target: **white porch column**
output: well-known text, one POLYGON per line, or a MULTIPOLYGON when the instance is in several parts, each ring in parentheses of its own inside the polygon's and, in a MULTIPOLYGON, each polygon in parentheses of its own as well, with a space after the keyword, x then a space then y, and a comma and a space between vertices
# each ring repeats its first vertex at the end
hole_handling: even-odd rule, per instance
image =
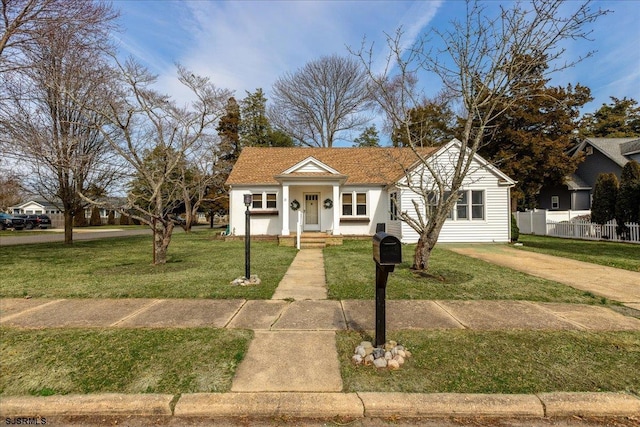
POLYGON ((290 235, 289 224, 289 185, 283 182, 282 187, 282 208, 281 212, 282 228, 281 235, 286 236, 290 235))
POLYGON ((340 195, 340 188, 338 184, 334 184, 333 187, 333 235, 341 235, 340 228, 340 210, 341 206, 340 195))

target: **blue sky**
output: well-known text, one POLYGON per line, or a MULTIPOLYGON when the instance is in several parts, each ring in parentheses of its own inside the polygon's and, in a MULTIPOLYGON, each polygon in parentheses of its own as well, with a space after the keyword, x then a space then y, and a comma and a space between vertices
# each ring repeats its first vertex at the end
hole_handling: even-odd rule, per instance
MULTIPOLYGON (((384 32, 392 33, 402 25, 409 40, 435 25, 442 26, 455 17, 463 18, 464 4, 461 0, 401 1, 254 1, 244 0, 226 1, 116 0, 113 7, 120 9, 122 33, 116 35, 121 53, 133 55, 159 77, 159 89, 184 102, 185 94, 175 78, 175 62, 179 62, 197 74, 208 76, 217 86, 234 90, 237 98, 243 98, 247 92, 262 87, 268 97, 273 82, 285 72, 293 72, 311 60, 334 53, 347 55, 347 46, 358 48, 364 36, 380 48, 384 43, 384 32)), ((613 11, 590 27, 592 42, 575 41, 567 44, 567 58, 574 58, 590 50, 597 50, 594 56, 552 78, 551 85, 582 84, 590 88, 595 99, 584 108, 583 112, 594 112, 601 104, 610 102, 609 96, 633 98, 640 103, 640 0, 618 0, 614 1, 596 1, 593 6, 613 11)), ((491 1, 490 6, 498 6, 498 1, 491 1)))

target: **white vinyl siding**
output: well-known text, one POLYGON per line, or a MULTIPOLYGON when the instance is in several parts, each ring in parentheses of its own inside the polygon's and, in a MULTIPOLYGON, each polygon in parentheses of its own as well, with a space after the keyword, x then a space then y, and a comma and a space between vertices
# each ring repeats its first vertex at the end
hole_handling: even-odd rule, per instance
MULTIPOLYGON (((440 233, 438 242, 509 242, 510 215, 509 210, 509 186, 499 185, 499 176, 478 163, 473 165, 460 190, 464 194, 454 207, 450 216, 445 222, 440 233)), ((415 210, 412 200, 416 200, 420 209, 425 212, 424 202, 421 197, 405 187, 401 187, 400 199, 401 210, 411 215, 415 210)), ((417 233, 403 221, 401 227, 401 239, 403 243, 416 243, 419 237, 417 233)), ((449 160, 449 156, 442 156, 444 160, 449 160)))

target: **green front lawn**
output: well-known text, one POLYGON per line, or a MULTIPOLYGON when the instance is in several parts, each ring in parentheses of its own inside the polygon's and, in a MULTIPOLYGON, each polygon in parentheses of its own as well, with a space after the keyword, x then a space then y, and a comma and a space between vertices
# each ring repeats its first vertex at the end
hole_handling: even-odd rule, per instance
POLYGON ((640 244, 570 239, 532 235, 524 235, 520 234, 519 241, 524 244, 520 249, 582 261, 606 266, 619 268, 637 272, 640 272, 640 244))
POLYGON ((175 233, 169 248, 167 265, 152 266, 152 236, 137 236, 86 241, 77 241, 68 247, 60 243, 37 244, 25 246, 0 246, 0 297, 22 297, 28 295, 32 297, 63 298, 73 297, 90 298, 228 298, 269 299, 288 268, 296 253, 295 248, 279 247, 276 242, 251 242, 251 273, 259 276, 263 282, 261 286, 242 287, 229 285, 230 281, 244 274, 245 268, 244 243, 240 241, 228 242, 213 239, 215 233, 207 229, 186 234, 175 233))
POLYGON ((51 329, 35 331, 1 328, 0 333, 0 395, 35 395, 107 393, 164 393, 171 394, 201 392, 226 392, 230 390, 232 379, 237 366, 243 358, 253 334, 247 330, 191 329, 169 329, 155 330, 133 329, 51 329))
MULTIPOLYGON (((388 299, 467 300, 519 300, 595 304, 602 304, 602 299, 585 292, 551 281, 536 277, 455 253, 437 245, 432 255, 428 275, 419 275, 410 269, 415 245, 403 245, 403 264, 395 267, 395 272, 390 274, 386 294, 388 299)), ((326 275, 330 299, 375 299, 375 265, 372 259, 372 246, 370 241, 345 241, 343 246, 328 247, 324 250, 326 275)))
POLYGON ((337 343, 345 392, 470 393, 532 393, 562 391, 585 392, 625 391, 636 394, 640 393, 640 332, 532 331, 399 331, 387 336, 403 345, 413 354, 399 371, 377 370, 371 366, 355 365, 350 360, 355 348, 363 339, 371 341, 371 337, 354 332, 338 332, 337 343))

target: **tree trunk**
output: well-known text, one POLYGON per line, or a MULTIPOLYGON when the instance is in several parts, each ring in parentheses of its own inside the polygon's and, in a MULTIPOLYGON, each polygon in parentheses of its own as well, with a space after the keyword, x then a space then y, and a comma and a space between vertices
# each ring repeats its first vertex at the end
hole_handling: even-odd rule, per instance
POLYGON ((414 255, 414 264, 412 268, 415 270, 424 271, 428 270, 429 261, 433 249, 436 245, 441 227, 436 227, 420 235, 414 255))
POLYGON ((168 247, 171 241, 172 233, 175 224, 170 220, 165 223, 157 222, 156 228, 154 234, 154 265, 159 265, 166 264, 168 247))
POLYGON ((73 244, 73 223, 74 219, 73 212, 69 209, 65 209, 64 214, 64 244, 73 244))

